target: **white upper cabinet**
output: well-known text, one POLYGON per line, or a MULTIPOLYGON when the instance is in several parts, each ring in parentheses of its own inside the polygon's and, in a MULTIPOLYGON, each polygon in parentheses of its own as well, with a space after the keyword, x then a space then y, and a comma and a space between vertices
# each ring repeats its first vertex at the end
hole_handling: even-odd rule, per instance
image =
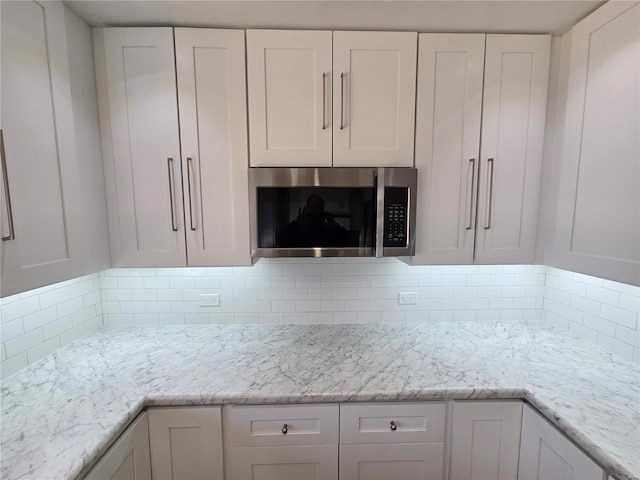
POLYGON ((554 152, 554 177, 559 179, 554 186, 558 192, 555 215, 551 222, 544 263, 568 269, 640 286, 640 144, 637 137, 640 127, 640 5, 629 2, 609 2, 577 25, 563 37, 557 127, 562 132, 554 152))
POLYGON ((82 221, 83 201, 80 192, 72 100, 76 96, 71 91, 64 8, 61 2, 1 2, 1 92, 2 164, 0 194, 2 288, 1 295, 5 296, 87 273, 83 262, 82 221))
POLYGON ((420 37, 416 140, 416 167, 420 170, 418 196, 418 229, 415 263, 439 264, 502 263, 530 263, 534 261, 535 237, 538 218, 538 202, 545 119, 550 51, 550 37, 541 35, 486 35, 481 35, 449 34, 425 34, 420 37))
POLYGON ((534 261, 536 232, 538 219, 538 205, 546 112, 551 37, 540 35, 487 35, 482 123, 478 204, 478 216, 476 224, 476 243, 475 262, 483 264, 518 263, 530 263, 534 261))
POLYGON ((415 263, 430 264, 473 264, 476 207, 484 62, 485 34, 420 34, 419 39, 419 48, 416 120, 416 167, 419 171, 417 207, 417 237, 415 263))
POLYGON ((331 113, 332 57, 332 37, 330 31, 247 30, 247 59, 251 166, 331 166, 332 132, 331 113))
POLYGON ((224 265, 250 265, 248 201, 248 167, 244 38, 244 32, 236 30, 187 29, 175 29, 175 40, 182 157, 182 169, 188 266, 224 265))
POLYGON ((333 39, 333 165, 341 167, 364 166, 413 166, 416 75, 417 33, 408 32, 333 32, 333 39))
POLYGON ((182 187, 175 70, 173 47, 173 32, 171 28, 109 28, 96 31, 94 43, 98 68, 98 86, 102 85, 100 100, 106 183, 110 214, 110 231, 113 265, 131 267, 180 266, 185 264, 185 243, 182 187), (104 56, 104 65, 98 60, 104 56))
POLYGON ((176 29, 174 54, 174 33, 172 28, 106 28, 95 32, 96 58, 101 105, 104 156, 109 209, 113 266, 134 267, 233 265, 250 265, 248 223, 246 117, 244 52, 244 34, 240 31, 197 29, 176 29))
POLYGON ((417 41, 414 33, 247 30, 248 93, 251 166, 413 166, 416 61, 417 41))

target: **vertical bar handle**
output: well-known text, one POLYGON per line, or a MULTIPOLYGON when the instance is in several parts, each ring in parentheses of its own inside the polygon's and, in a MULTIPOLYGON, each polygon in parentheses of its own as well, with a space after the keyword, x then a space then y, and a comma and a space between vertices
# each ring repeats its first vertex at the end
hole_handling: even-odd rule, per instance
POLYGON ((340 130, 344 129, 344 79, 345 75, 343 71, 340 76, 341 80, 341 115, 340 130))
POLYGON ((487 230, 491 228, 492 214, 492 206, 493 188, 494 166, 494 158, 488 158, 487 162, 490 167, 490 173, 488 173, 487 181, 488 183, 488 189, 486 205, 485 218, 486 219, 484 229, 487 230))
POLYGON ((194 227, 193 218, 192 200, 191 185, 191 174, 192 158, 187 156, 187 174, 188 186, 189 206, 190 228, 191 231, 196 231, 196 227, 194 227))
POLYGON ((323 91, 322 98, 323 107, 322 108, 323 115, 322 120, 322 129, 325 130, 326 128, 326 76, 327 76, 326 72, 322 72, 322 79, 323 83, 322 87, 323 91))
POLYGON ((4 141, 3 130, 0 128, 0 159, 2 166, 2 171, 7 209, 9 229, 9 235, 1 237, 2 241, 15 240, 15 233, 13 215, 9 186, 7 165, 4 141))
POLYGON ((475 169, 475 158, 471 158, 469 161, 471 164, 472 169, 471 170, 471 183, 470 192, 469 211, 468 222, 466 226, 466 230, 472 230, 473 217, 474 193, 475 169))
POLYGON ((173 187, 173 174, 172 170, 173 158, 168 156, 167 161, 168 174, 169 186, 170 202, 171 218, 171 223, 172 231, 177 232, 178 228, 176 227, 175 218, 175 205, 173 187))

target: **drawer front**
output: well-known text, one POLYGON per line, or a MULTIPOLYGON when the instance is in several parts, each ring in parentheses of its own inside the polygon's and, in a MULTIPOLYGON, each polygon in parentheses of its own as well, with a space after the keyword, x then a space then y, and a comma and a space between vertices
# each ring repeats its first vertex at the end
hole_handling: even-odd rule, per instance
POLYGON ((338 404, 324 404, 322 405, 288 405, 266 406, 224 406, 223 414, 224 444, 232 446, 281 446, 304 445, 334 445, 338 443, 339 409, 338 404))
POLYGON ((445 428, 447 412, 447 404, 443 403, 366 403, 341 405, 340 416, 340 444, 390 443, 443 442, 445 439, 445 428))

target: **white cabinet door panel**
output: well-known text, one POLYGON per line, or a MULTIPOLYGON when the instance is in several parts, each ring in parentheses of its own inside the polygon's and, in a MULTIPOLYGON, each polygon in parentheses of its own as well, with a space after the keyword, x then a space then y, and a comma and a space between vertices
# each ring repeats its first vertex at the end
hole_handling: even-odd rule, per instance
POLYGON ((603 470, 582 452, 569 440, 545 419, 538 414, 526 404, 523 411, 522 432, 518 476, 518 480, 601 480, 605 477, 603 470))
POLYGON ((551 36, 543 35, 487 35, 482 123, 481 154, 475 263, 529 263, 534 260, 536 231, 538 218, 538 203, 546 108, 551 36))
POLYGON ((519 401, 496 401, 483 402, 476 401, 462 402, 454 402, 451 432, 452 444, 450 456, 451 471, 450 478, 454 480, 508 480, 517 478, 519 449, 523 403, 519 401))
MULTIPOLYGON (((79 246, 74 243, 78 237, 77 213, 79 196, 73 116, 70 87, 65 27, 64 8, 60 2, 25 2, 2 2, 1 9, 2 28, 1 115, 7 176, 2 180, 8 182, 15 238, 2 240, 2 296, 4 296, 69 278, 76 272, 79 246)), ((1 231, 3 237, 10 237, 8 206, 4 184, 0 189, 2 214, 1 231)))
POLYGON ((444 444, 437 442, 432 443, 378 444, 340 445, 340 480, 432 480, 443 479, 444 465, 444 444))
POLYGON ((192 29, 176 28, 175 41, 181 141, 188 258, 188 266, 227 265, 250 265, 248 194, 248 168, 244 42, 244 32, 235 30, 192 29))
MULTIPOLYGON (((140 267, 175 266, 185 265, 186 260, 181 178, 183 170, 180 159, 173 38, 172 28, 108 28, 96 31, 98 36, 103 35, 107 96, 102 95, 102 110, 108 111, 108 127, 103 127, 103 141, 110 144, 104 153, 111 153, 112 158, 105 158, 105 168, 109 206, 110 210, 117 212, 117 223, 111 226, 112 259, 114 266, 140 267)), ((96 44, 98 49, 102 41, 98 37, 96 44)))
POLYGON ((562 146, 555 154, 559 166, 555 173, 560 175, 557 214, 554 225, 556 233, 555 244, 547 256, 552 265, 640 286, 640 148, 637 135, 640 128, 640 90, 637 85, 640 74, 640 5, 629 2, 609 2, 574 27, 562 40, 569 48, 569 56, 562 59, 568 66, 566 105, 562 146))
POLYGON ((147 414, 143 412, 112 446, 85 478, 85 480, 148 480, 152 478, 149 445, 149 427, 147 414))
POLYGON ((316 445, 314 446, 255 447, 233 447, 228 450, 226 461, 226 480, 338 480, 338 445, 316 445))
POLYGON ((176 480, 180 479, 199 480, 220 480, 224 479, 223 463, 221 407, 193 407, 153 408, 148 411, 149 419, 149 431, 151 442, 151 461, 154 480, 176 480))
POLYGON ((331 118, 332 34, 327 31, 247 30, 247 53, 250 156, 251 166, 331 166, 332 135, 331 118))
POLYGON ((334 93, 333 108, 333 164, 340 167, 359 166, 413 166, 414 137, 417 34, 408 32, 333 32, 333 89, 334 93))
POLYGON ((484 63, 485 34, 420 34, 419 39, 419 48, 416 120, 416 166, 419 170, 417 212, 418 216, 416 254, 412 259, 413 264, 473 264, 477 190, 484 63))

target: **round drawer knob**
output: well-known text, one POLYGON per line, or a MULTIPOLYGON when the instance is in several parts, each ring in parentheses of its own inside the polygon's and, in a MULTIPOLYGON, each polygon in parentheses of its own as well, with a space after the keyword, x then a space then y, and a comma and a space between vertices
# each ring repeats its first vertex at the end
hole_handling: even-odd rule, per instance
POLYGON ((397 426, 394 421, 391 421, 390 424, 390 428, 392 431, 396 431, 397 430, 397 426))
POLYGON ((286 424, 284 424, 282 428, 282 434, 287 434, 288 432, 288 425, 286 424))

